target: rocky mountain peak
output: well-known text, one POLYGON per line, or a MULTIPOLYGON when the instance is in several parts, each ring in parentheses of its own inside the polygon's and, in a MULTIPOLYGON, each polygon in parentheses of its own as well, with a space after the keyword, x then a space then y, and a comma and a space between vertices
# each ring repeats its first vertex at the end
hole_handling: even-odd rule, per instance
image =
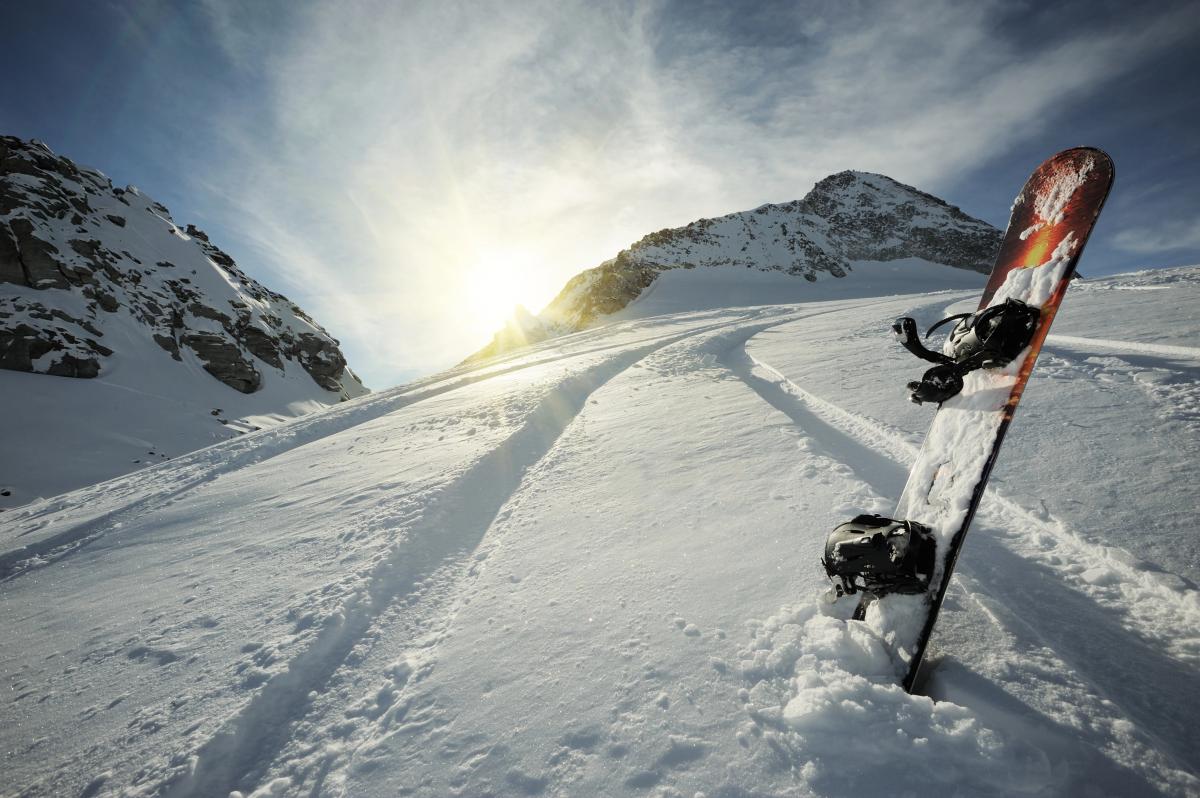
POLYGON ((165 207, 132 186, 118 188, 102 173, 77 166, 39 141, 0 136, 0 368, 53 375, 86 378, 100 376, 130 337, 151 341, 176 363, 195 362, 214 379, 246 395, 260 390, 273 373, 284 379, 290 364, 299 368, 335 401, 366 392, 348 367, 336 341, 291 301, 247 276, 205 233, 190 224, 180 228, 165 207))

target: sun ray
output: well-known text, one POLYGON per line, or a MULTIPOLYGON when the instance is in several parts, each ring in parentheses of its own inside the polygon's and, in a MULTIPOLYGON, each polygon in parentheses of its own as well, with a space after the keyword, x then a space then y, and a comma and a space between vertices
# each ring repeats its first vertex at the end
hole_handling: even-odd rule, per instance
POLYGON ((482 335, 490 336, 512 319, 518 305, 536 313, 539 308, 535 303, 544 291, 536 279, 529 258, 521 252, 499 249, 482 255, 465 271, 464 304, 474 329, 482 335))

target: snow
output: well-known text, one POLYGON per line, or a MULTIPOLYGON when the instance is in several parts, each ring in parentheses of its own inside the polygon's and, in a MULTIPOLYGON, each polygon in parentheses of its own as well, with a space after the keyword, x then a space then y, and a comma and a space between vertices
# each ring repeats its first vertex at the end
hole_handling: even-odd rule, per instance
POLYGON ((815 283, 782 272, 730 267, 665 270, 637 299, 611 317, 615 320, 644 318, 661 314, 719 308, 797 303, 833 299, 851 294, 862 296, 881 296, 910 293, 913 285, 938 285, 942 290, 965 289, 982 289, 987 276, 966 270, 952 269, 915 258, 907 258, 884 262, 858 261, 852 263, 852 274, 839 279, 826 273, 817 274, 815 283))
POLYGON ((243 395, 210 377, 189 349, 181 349, 182 363, 178 363, 139 331, 110 330, 106 340, 118 343, 98 377, 84 380, 0 369, 0 412, 5 420, 5 448, 14 455, 0 460, 0 486, 12 494, 0 500, 0 507, 18 506, 149 466, 254 429, 272 425, 329 406, 332 394, 319 387, 297 362, 285 361, 283 370, 260 365, 270 375, 255 394, 243 395))
POLYGON ((937 630, 926 696, 903 693, 879 627, 847 620, 850 603, 825 604, 820 557, 827 532, 858 511, 891 511, 929 423, 931 408, 908 404, 904 387, 923 367, 890 339, 891 320, 912 314, 922 326, 974 301, 980 288, 934 282, 939 268, 872 290, 850 281, 872 267, 858 264, 851 278, 812 283, 798 301, 768 279, 738 291, 717 269, 672 271, 620 321, 323 410, 0 516, 0 621, 7 640, 0 661, 11 690, 0 706, 1 795, 333 796, 458 795, 740 796, 957 794, 968 795, 1200 795, 1200 541, 1194 535, 1200 428, 1200 370, 1195 354, 1200 268, 1131 274, 1073 285, 1046 344, 952 582, 937 630))
POLYGON ((1094 160, 1089 157, 1082 162, 1077 170, 1069 162, 1057 164, 1055 173, 1050 176, 1051 183, 1043 190, 1037 191, 1034 208, 1037 219, 1035 223, 1020 233, 1020 239, 1025 240, 1045 227, 1056 225, 1062 221, 1066 207, 1076 190, 1084 184, 1087 176, 1095 166, 1094 160))

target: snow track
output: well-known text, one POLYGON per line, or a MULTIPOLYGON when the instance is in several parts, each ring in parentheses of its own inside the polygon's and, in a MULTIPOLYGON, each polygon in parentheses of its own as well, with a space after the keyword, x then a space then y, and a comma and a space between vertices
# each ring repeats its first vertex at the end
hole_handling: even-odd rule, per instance
MULTIPOLYGON (((443 656, 438 645, 452 635, 451 627, 457 615, 480 590, 475 583, 521 505, 523 494, 537 495, 554 464, 547 462, 552 446, 536 446, 539 456, 528 464, 522 481, 505 480, 513 489, 488 518, 471 539, 472 546, 459 546, 422 575, 437 574, 437 589, 430 590, 429 580, 407 608, 386 617, 376 613, 376 626, 369 635, 373 641, 389 641, 388 654, 381 659, 371 651, 377 643, 366 645, 364 656, 382 663, 402 663, 383 667, 383 684, 360 683, 358 662, 328 682, 344 685, 329 700, 312 705, 285 750, 274 751, 276 764, 256 779, 246 779, 246 786, 258 782, 267 795, 271 784, 292 785, 314 781, 340 783, 347 778, 346 772, 378 757, 376 749, 400 729, 421 739, 450 725, 444 709, 439 712, 433 699, 419 697, 420 684, 443 656), (345 741, 334 750, 320 742, 336 735, 345 741), (361 697, 343 687, 356 684, 361 697), (405 641, 404 634, 416 635, 405 641)), ((719 328, 708 327, 629 357, 627 365, 645 374, 686 375, 729 350, 736 350, 760 331, 796 320, 804 314, 791 313, 764 322, 744 322, 719 328)), ((505 784, 519 792, 542 781, 539 776, 508 774, 505 784)), ((451 530, 460 527, 452 518, 437 525, 451 530)), ((579 733, 578 738, 585 741, 590 733, 579 733)), ((657 779, 643 773, 641 777, 653 781, 657 779)), ((567 428, 562 427, 553 445, 567 428)), ((588 396, 600 388, 597 384, 588 396)))
POLYGON ((1103 339, 1058 335, 1049 335, 1046 342, 1052 346, 1078 347, 1086 350, 1099 351, 1124 351, 1157 355, 1168 358, 1182 358, 1192 360, 1200 360, 1200 348, 1103 339))
POLYGON ((421 517, 374 567, 365 584, 351 595, 337 612, 327 617, 317 639, 287 664, 286 670, 270 679, 237 716, 226 722, 221 731, 201 747, 188 773, 170 786, 167 796, 207 796, 252 789, 259 781, 263 769, 286 745, 291 724, 302 716, 311 692, 323 690, 329 679, 387 609, 425 579, 456 561, 470 560, 496 517, 521 484, 525 474, 544 458, 597 389, 650 354, 681 340, 713 335, 719 348, 736 345, 767 327, 784 322, 774 321, 750 325, 734 325, 731 332, 709 332, 729 324, 704 328, 616 354, 598 366, 561 382, 526 416, 522 426, 502 444, 492 449, 422 509, 421 517))
MULTIPOLYGON (((177 458, 170 463, 77 491, 62 497, 31 505, 6 515, 5 521, 13 523, 14 532, 0 543, 11 547, 0 553, 0 583, 27 571, 53 563, 112 532, 146 510, 169 502, 226 474, 353 428, 422 401, 460 389, 475 383, 559 361, 563 355, 554 353, 548 357, 534 357, 512 363, 512 356, 460 374, 453 370, 446 376, 417 382, 396 390, 377 393, 303 418, 291 424, 256 432, 177 458), (65 518, 68 507, 72 513, 69 524, 56 524, 65 518), (79 504, 90 508, 80 520, 79 504)), ((627 346, 620 343, 605 343, 595 347, 581 347, 570 355, 585 356, 627 346)), ((581 333, 574 343, 587 342, 595 333, 581 333)))
MULTIPOLYGON (((1200 592, 1181 583, 1178 577, 1154 569, 1122 549, 1095 545, 1051 516, 1026 509, 989 486, 979 513, 984 524, 1005 528, 1005 535, 1025 558, 1038 560, 1056 572, 1059 578, 1111 608, 1130 615, 1125 622, 1128 632, 1149 637, 1183 662, 1200 665, 1200 592)), ((847 460, 860 465, 861 476, 886 495, 896 495, 897 479, 901 488, 919 449, 906 435, 877 420, 854 414, 797 386, 772 367, 744 353, 731 358, 731 367, 768 401, 824 442, 831 451, 847 452, 847 460), (889 466, 869 465, 882 454, 889 466), (815 421, 825 426, 819 432, 811 432, 815 421)))

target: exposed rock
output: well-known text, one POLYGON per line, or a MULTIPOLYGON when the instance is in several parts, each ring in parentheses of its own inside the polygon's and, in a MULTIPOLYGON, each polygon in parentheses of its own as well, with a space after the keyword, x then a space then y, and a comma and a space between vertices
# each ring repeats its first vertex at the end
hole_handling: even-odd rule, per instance
POLYGON ((8 225, 17 243, 20 261, 28 280, 28 285, 34 288, 66 288, 70 284, 58 267, 58 261, 54 256, 59 252, 56 246, 34 235, 35 227, 30 220, 23 218, 11 219, 8 225))
POLYGON ((40 330, 27 324, 20 324, 0 329, 0 368, 29 372, 33 370, 33 362, 54 348, 54 342, 43 337, 40 330))
POLYGON ((95 358, 80 359, 70 354, 65 354, 60 358, 53 362, 47 369, 46 373, 51 375, 81 378, 93 378, 99 374, 99 361, 95 358))
POLYGON ((171 355, 174 360, 178 361, 182 360, 179 349, 178 343, 174 337, 158 333, 154 333, 152 337, 157 344, 171 355))
POLYGON ((14 237, 6 224, 0 223, 0 283, 13 283, 19 285, 29 285, 28 278, 21 263, 20 254, 14 237))
MULTIPOLYGON (((99 357, 111 355, 112 351, 90 339, 82 339, 60 328, 40 328, 23 323, 0 328, 0 368, 30 372, 36 368, 43 373, 59 376, 84 377, 95 377, 99 372, 99 357)), ((50 315, 38 311, 38 315, 50 315)))
POLYGON ((205 370, 220 381, 243 393, 252 393, 261 386, 261 375, 245 357, 239 348, 222 335, 211 333, 190 333, 181 337, 181 342, 192 350, 201 361, 205 370))
MULTIPOLYGON (((283 369, 283 363, 276 339, 268 332, 258 327, 251 325, 239 326, 236 332, 237 339, 253 354, 260 359, 276 368, 283 369)), ((314 379, 325 388, 323 381, 314 374, 314 379)), ((336 376, 340 377, 340 373, 336 376)))
POLYGON ((227 315, 201 302, 193 302, 189 304, 187 309, 189 313, 198 318, 205 318, 220 322, 223 328, 232 328, 233 323, 231 318, 227 315))
MULTIPOLYGON (((572 309, 574 322, 580 328, 587 326, 598 318, 618 311, 650 285, 662 271, 674 267, 662 264, 640 262, 628 251, 622 251, 616 258, 594 269, 581 273, 568 282, 562 293, 570 293, 579 296, 572 309)), ((694 267, 687 263, 679 265, 685 268, 694 267)))
POLYGON ((300 333, 297 337, 297 343, 294 351, 300 362, 317 383, 328 390, 337 390, 338 381, 347 364, 339 349, 328 340, 310 333, 300 333))

